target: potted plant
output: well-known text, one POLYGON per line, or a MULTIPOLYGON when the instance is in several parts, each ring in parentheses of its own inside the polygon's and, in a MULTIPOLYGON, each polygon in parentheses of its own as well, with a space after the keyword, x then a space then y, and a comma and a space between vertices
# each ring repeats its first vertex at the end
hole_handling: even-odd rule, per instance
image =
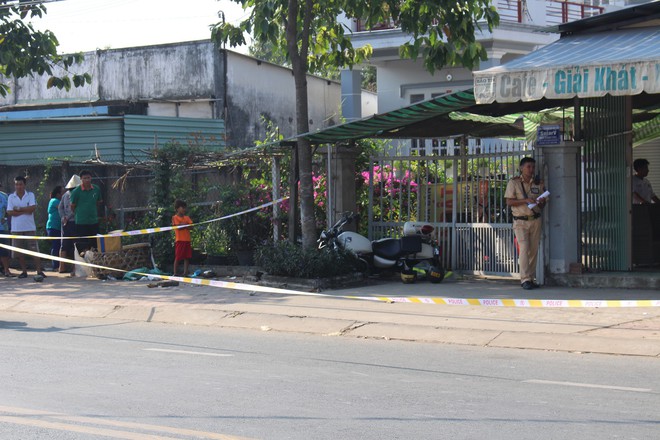
POLYGON ((205 263, 208 265, 229 265, 229 238, 219 222, 215 222, 210 224, 209 224, 201 235, 201 247, 203 248, 206 255, 206 259, 205 263))

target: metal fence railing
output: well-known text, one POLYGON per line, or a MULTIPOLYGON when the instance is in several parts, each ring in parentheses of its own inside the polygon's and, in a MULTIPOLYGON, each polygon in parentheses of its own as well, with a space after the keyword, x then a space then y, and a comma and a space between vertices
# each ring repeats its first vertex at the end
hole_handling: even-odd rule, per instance
POLYGON ((517 274, 517 261, 510 212, 506 205, 504 194, 508 180, 516 174, 521 157, 532 154, 524 142, 503 141, 489 147, 485 152, 477 142, 443 150, 448 155, 418 156, 388 156, 372 158, 370 173, 369 239, 401 236, 403 225, 406 221, 424 222, 434 226, 436 237, 441 247, 441 258, 445 267, 470 273, 487 273, 512 276, 517 274))
MULTIPOLYGON (((604 7, 587 3, 553 0, 549 0, 545 2, 545 14, 546 18, 545 25, 557 25, 601 14, 604 12, 604 7)), ((526 0, 497 0, 496 6, 501 22, 516 23, 524 23, 526 13, 528 16, 526 0)), ((400 26, 397 22, 390 20, 375 24, 368 30, 364 20, 357 19, 356 24, 356 31, 359 32, 391 29, 395 29, 400 26)))

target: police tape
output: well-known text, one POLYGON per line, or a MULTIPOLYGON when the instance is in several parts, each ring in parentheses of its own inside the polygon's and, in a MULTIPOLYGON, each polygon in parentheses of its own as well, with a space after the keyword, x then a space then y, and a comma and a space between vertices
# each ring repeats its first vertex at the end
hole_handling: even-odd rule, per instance
POLYGON ((273 205, 279 204, 290 197, 284 197, 243 211, 212 219, 187 225, 183 225, 151 228, 127 231, 119 231, 106 234, 99 234, 91 236, 70 236, 55 237, 0 234, 0 238, 30 240, 74 240, 119 237, 146 235, 161 232, 165 232, 174 230, 194 227, 224 220, 256 211, 260 210, 273 205))
POLYGON ((19 248, 12 246, 0 243, 0 247, 5 249, 24 254, 45 259, 79 265, 86 267, 109 271, 124 273, 131 273, 142 276, 174 281, 196 285, 202 285, 255 292, 277 293, 291 295, 320 296, 335 297, 331 295, 309 292, 305 292, 247 284, 215 280, 154 274, 132 271, 128 271, 104 266, 91 263, 84 261, 80 261, 59 257, 19 248))
POLYGON ((465 298, 431 297, 379 297, 378 300, 396 303, 416 303, 460 306, 512 307, 525 308, 615 308, 638 307, 660 307, 660 300, 569 300, 547 299, 487 299, 465 298))
POLYGON ((370 301, 390 303, 410 303, 458 306, 511 307, 518 308, 607 308, 660 307, 660 300, 565 300, 523 299, 485 299, 438 297, 392 297, 370 296, 339 295, 308 292, 249 284, 197 278, 153 274, 122 270, 86 262, 68 259, 18 248, 0 243, 0 247, 17 252, 41 258, 109 271, 125 273, 130 272, 141 276, 174 281, 195 285, 199 285, 244 291, 276 294, 370 301))

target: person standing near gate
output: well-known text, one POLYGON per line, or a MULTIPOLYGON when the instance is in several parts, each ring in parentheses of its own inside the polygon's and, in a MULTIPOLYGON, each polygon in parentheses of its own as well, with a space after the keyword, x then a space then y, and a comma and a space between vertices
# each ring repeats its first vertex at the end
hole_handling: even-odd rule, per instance
MULTIPOLYGON (((61 237, 61 232, 62 228, 61 217, 59 213, 58 207, 60 203, 62 195, 62 186, 58 185, 51 191, 51 198, 48 205, 48 218, 46 228, 48 237, 61 237)), ((59 257, 61 243, 61 239, 59 240, 51 240, 51 256, 55 257, 59 257)), ((59 262, 54 260, 51 263, 53 271, 58 270, 59 266, 59 262)))
POLYGON ((640 157, 633 162, 633 166, 635 173, 633 177, 633 204, 645 204, 660 203, 660 199, 654 192, 650 182, 646 178, 649 173, 649 160, 640 157))
POLYGON ((535 280, 538 251, 540 241, 542 224, 540 208, 544 208, 547 198, 537 199, 545 190, 543 182, 535 178, 535 159, 528 157, 523 157, 519 165, 521 176, 514 177, 508 182, 505 193, 506 204, 511 208, 514 220, 513 228, 519 247, 519 264, 522 289, 529 290, 539 287, 535 280), (533 209, 527 205, 537 204, 533 209))
MULTIPOLYGON (((65 187, 66 191, 63 195, 58 208, 62 224, 62 237, 76 237, 75 216, 71 208, 71 192, 82 183, 79 176, 74 174, 65 187)), ((60 250, 60 257, 71 259, 74 259, 73 248, 74 250, 74 243, 72 239, 63 239, 60 250)), ((60 261, 59 272, 62 273, 67 271, 67 263, 61 262, 60 261)))
MULTIPOLYGON (((92 175, 90 171, 84 170, 80 174, 81 184, 71 192, 71 208, 75 216, 76 232, 77 237, 94 236, 99 233, 98 206, 103 202, 100 188, 96 185, 92 184, 92 175)), ((88 249, 95 246, 95 238, 84 239, 85 248, 88 249)))

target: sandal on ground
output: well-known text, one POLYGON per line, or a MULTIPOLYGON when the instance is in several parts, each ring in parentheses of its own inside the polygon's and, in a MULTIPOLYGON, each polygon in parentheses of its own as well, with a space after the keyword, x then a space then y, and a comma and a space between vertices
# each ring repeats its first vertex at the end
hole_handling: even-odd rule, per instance
POLYGON ((42 278, 46 278, 47 277, 43 271, 38 271, 37 274, 38 275, 44 277, 42 278))
POLYGON ((23 271, 22 273, 17 276, 17 278, 22 279, 27 278, 27 272, 23 271))

